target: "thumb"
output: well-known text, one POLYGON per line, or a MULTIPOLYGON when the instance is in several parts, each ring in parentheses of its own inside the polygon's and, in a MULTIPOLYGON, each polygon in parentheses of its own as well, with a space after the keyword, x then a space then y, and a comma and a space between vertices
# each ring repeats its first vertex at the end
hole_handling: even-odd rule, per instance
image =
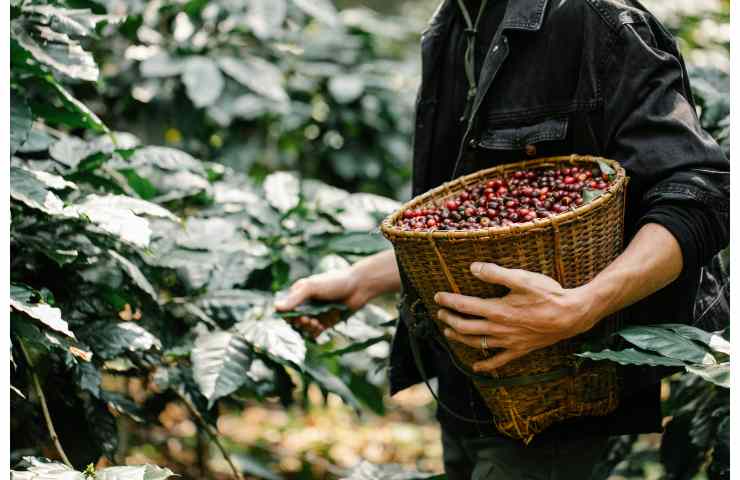
POLYGON ((472 274, 481 280, 488 283, 503 285, 513 290, 526 287, 526 279, 523 278, 522 271, 517 269, 509 269, 493 263, 473 262, 470 268, 472 274))

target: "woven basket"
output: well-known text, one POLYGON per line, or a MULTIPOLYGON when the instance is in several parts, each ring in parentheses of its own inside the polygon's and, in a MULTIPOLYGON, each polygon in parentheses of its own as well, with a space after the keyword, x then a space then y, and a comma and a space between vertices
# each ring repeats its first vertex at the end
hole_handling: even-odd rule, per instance
MULTIPOLYGON (((500 166, 480 171, 444 184, 413 199, 382 222, 381 230, 393 245, 399 262, 440 331, 445 327, 435 316, 439 306, 432 300, 437 291, 450 291, 483 298, 501 297, 509 290, 504 287, 483 282, 472 275, 469 269, 473 261, 492 262, 507 268, 517 268, 549 275, 567 288, 577 287, 589 281, 622 252, 623 244, 625 190, 628 179, 618 162, 596 157, 572 155, 539 159, 500 166), (404 211, 442 202, 455 196, 466 188, 496 177, 505 177, 514 170, 579 166, 595 167, 599 161, 609 165, 616 171, 616 177, 605 193, 588 203, 552 217, 514 225, 470 231, 404 231, 394 225, 404 211)), ((535 435, 554 423, 573 417, 606 415, 617 407, 619 382, 615 366, 609 362, 589 362, 573 355, 585 339, 608 335, 618 328, 618 316, 603 319, 595 328, 583 335, 563 341, 510 362, 490 375, 499 379, 529 377, 569 369, 570 373, 555 380, 512 386, 487 386, 485 382, 473 380, 492 414, 496 427, 500 432, 528 443, 535 435)), ((457 342, 448 343, 458 362, 468 367, 486 357, 482 351, 457 342)))

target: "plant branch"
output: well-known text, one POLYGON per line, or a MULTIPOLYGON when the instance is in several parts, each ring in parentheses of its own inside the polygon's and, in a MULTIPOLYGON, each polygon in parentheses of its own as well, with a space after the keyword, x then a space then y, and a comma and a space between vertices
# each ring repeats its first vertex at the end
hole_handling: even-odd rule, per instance
POLYGON ((19 346, 26 360, 33 382, 35 390, 40 402, 50 436, 56 448, 64 463, 71 468, 74 468, 64 451, 54 427, 40 382, 34 368, 34 366, 26 349, 23 340, 19 337, 19 346))
POLYGON ((232 461, 230 456, 220 441, 219 434, 214 427, 207 423, 207 422, 188 398, 180 392, 176 392, 178 396, 185 404, 198 421, 203 427, 210 438, 217 446, 230 467, 235 477, 239 480, 244 480, 242 473, 237 468, 232 461))

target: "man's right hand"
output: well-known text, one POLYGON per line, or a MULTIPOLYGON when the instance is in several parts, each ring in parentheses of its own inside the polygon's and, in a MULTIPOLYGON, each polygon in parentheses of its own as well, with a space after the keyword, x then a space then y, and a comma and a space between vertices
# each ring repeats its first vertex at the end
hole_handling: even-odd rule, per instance
MULTIPOLYGON (((361 308, 370 300, 376 296, 386 292, 397 291, 400 287, 400 279, 394 256, 392 251, 388 250, 366 258, 345 269, 326 272, 307 277, 297 281, 291 286, 287 295, 275 302, 275 308, 279 311, 291 311, 301 304, 311 299, 345 304, 351 310, 357 310, 361 308)), ((304 316, 293 319, 293 325, 315 337, 335 323, 331 318, 325 320, 332 324, 326 324, 318 319, 304 316)))
MULTIPOLYGON (((291 286, 287 295, 275 302, 275 308, 280 311, 289 311, 309 300, 319 300, 345 304, 351 310, 357 310, 366 304, 369 299, 367 296, 368 292, 360 287, 361 282, 356 271, 352 267, 339 270, 331 271, 314 275, 298 280, 291 286)), ((320 319, 302 316, 291 319, 293 324, 313 337, 317 336, 326 329, 332 327, 334 323, 326 324, 333 316, 322 322, 320 319)))

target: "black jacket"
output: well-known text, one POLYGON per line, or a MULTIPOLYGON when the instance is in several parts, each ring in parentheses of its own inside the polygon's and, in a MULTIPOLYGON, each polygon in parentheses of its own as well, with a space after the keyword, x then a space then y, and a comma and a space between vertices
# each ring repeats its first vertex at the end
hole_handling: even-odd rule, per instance
MULTIPOLYGON (((445 150, 434 130, 446 120, 437 116, 439 100, 447 93, 439 89, 440 73, 459 60, 445 57, 445 47, 457 10, 456 0, 444 0, 421 37, 422 79, 416 102, 413 171, 413 192, 415 196, 449 179, 497 164, 537 157, 575 153, 598 155, 618 160, 630 175, 625 223, 628 238, 647 222, 661 223, 677 238, 683 253, 684 269, 677 281, 625 311, 627 323, 692 323, 702 267, 729 241, 729 162, 713 139, 701 127, 694 106, 686 69, 674 39, 657 20, 638 3, 630 0, 510 0, 480 69, 479 88, 455 158, 439 154, 445 150)), ((608 418, 587 419, 577 424, 617 433, 655 431, 661 427, 658 394, 659 371, 635 368, 625 371, 626 385, 623 407, 608 418), (647 405, 641 416, 634 414, 639 405, 647 405)), ((390 377, 392 394, 422 380, 409 351, 407 326, 400 321, 392 347, 390 377)), ((446 373, 439 353, 428 348, 422 353, 429 376, 446 373)), ((459 392, 440 392, 440 396, 454 401, 459 392)))

